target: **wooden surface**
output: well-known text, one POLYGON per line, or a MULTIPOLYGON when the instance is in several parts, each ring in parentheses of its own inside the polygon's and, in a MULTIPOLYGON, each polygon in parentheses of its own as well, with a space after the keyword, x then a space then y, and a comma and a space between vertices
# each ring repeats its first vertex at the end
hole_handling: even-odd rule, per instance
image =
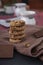
POLYGON ((4 29, 3 32, 1 29, 0 32, 0 58, 13 58, 13 48, 14 50, 13 45, 9 44, 10 43, 4 40, 6 40, 6 36, 7 30, 6 33, 4 29))
POLYGON ((29 0, 29 4, 31 9, 40 9, 41 10, 42 9, 43 11, 43 0, 29 0))
MULTIPOLYGON (((28 0, 28 4, 30 5, 30 9, 36 9, 43 10, 43 0, 28 0)), ((14 0, 2 0, 3 5, 7 4, 9 1, 11 4, 14 3, 14 0)), ((18 3, 23 1, 21 0, 16 0, 17 3, 18 1, 18 3)))
MULTIPOLYGON (((13 58, 13 46, 11 45, 5 45, 0 44, 0 58, 13 58)), ((4 42, 2 43, 4 44, 4 42)), ((1 43, 1 42, 0 41, 0 43, 1 43)))

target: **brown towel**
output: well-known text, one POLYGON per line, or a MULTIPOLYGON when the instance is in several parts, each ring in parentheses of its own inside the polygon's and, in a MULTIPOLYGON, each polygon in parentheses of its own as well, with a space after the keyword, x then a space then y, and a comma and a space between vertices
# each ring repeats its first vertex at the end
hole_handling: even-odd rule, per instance
POLYGON ((22 54, 33 57, 37 57, 41 59, 43 62, 43 36, 39 37, 38 38, 33 35, 35 34, 39 31, 43 29, 43 27, 35 26, 28 26, 30 25, 26 26, 25 32, 26 36, 25 40, 24 40, 20 43, 15 44, 17 43, 10 43, 8 39, 9 38, 8 31, 7 30, 3 31, 0 31, 0 38, 1 36, 3 40, 7 42, 8 42, 13 45, 16 50, 22 54))

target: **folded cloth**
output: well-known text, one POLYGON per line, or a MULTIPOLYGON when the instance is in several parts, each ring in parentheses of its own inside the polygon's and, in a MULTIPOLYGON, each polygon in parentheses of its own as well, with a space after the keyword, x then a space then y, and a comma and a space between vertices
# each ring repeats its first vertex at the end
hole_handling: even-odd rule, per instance
MULTIPOLYGON (((3 42, 6 41, 6 44, 8 42, 13 45, 16 50, 22 54, 33 57, 37 57, 41 59, 43 62, 43 37, 38 37, 38 38, 33 35, 35 34, 41 30, 43 29, 43 25, 42 27, 36 26, 28 26, 30 25, 26 26, 25 32, 26 36, 26 37, 22 42, 18 43, 10 43, 8 39, 9 39, 9 37, 8 30, 5 30, 1 31, 0 29, 0 38, 2 38, 4 40, 2 40, 3 42)), ((0 40, 1 40, 1 39, 0 39, 0 40)))

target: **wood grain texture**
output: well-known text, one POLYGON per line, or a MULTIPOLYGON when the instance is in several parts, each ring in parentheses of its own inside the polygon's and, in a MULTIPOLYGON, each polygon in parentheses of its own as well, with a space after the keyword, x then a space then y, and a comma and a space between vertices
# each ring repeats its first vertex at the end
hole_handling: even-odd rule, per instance
POLYGON ((41 10, 42 9, 43 11, 43 1, 41 0, 29 0, 30 8, 33 9, 37 9, 41 10))

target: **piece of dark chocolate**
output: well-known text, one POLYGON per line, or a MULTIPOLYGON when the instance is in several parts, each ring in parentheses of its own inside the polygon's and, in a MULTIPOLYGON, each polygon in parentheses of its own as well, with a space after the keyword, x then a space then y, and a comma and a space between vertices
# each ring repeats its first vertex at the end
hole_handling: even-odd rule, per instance
POLYGON ((33 35, 37 38, 43 37, 43 28, 42 30, 35 32, 33 35))

